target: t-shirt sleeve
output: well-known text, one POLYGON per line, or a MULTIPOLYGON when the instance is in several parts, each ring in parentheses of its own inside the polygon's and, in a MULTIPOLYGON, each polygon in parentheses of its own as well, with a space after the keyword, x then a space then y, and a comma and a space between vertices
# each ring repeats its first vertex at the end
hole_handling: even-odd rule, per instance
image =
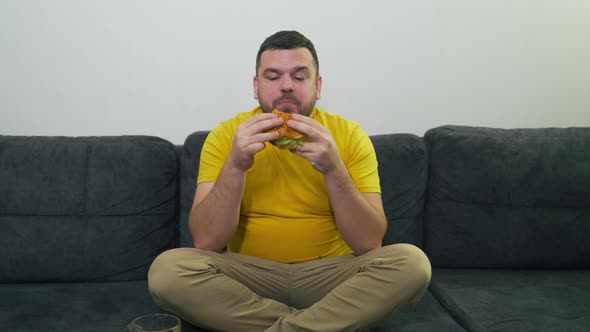
POLYGON ((378 164, 374 147, 369 137, 359 125, 351 133, 348 146, 349 148, 346 164, 353 180, 360 192, 370 192, 381 193, 380 181, 378 171, 378 164))
POLYGON ((211 131, 205 141, 201 153, 199 167, 199 171, 197 179, 197 184, 204 182, 214 182, 216 181, 223 166, 231 150, 231 138, 224 126, 220 125, 211 131))

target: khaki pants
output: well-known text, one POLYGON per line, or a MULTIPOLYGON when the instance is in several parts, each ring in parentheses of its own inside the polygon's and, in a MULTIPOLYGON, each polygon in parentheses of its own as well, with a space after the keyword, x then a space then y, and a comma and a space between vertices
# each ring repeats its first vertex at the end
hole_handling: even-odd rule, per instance
POLYGON ((213 330, 230 331, 355 331, 367 327, 408 304, 418 301, 427 289, 431 275, 430 263, 424 253, 416 247, 408 244, 397 244, 380 248, 360 256, 350 255, 324 258, 297 264, 285 264, 234 253, 215 253, 192 248, 179 248, 164 252, 153 262, 148 275, 150 292, 155 300, 163 309, 174 313, 190 323, 213 330))

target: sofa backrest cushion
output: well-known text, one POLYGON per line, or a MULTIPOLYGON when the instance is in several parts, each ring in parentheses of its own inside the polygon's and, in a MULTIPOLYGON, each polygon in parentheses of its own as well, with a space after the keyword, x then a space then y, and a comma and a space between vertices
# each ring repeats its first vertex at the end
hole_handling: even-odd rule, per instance
POLYGON ((202 147, 208 135, 209 131, 198 131, 188 136, 185 140, 180 156, 181 167, 180 186, 180 247, 194 247, 191 235, 188 226, 188 221, 193 202, 196 189, 196 184, 199 168, 199 161, 202 147))
POLYGON ((148 266, 158 253, 173 246, 176 221, 176 180, 178 172, 178 162, 174 145, 160 138, 139 136, 103 137, 34 137, 0 136, 0 246, 3 258, 0 262, 0 282, 81 281, 146 280, 148 266))
MULTIPOLYGON (((388 244, 402 242, 412 243, 420 246, 422 242, 422 211, 427 178, 428 163, 426 149, 422 139, 414 135, 408 134, 390 134, 384 135, 370 136, 377 154, 383 201, 389 224, 383 243, 388 244)), ((180 246, 193 247, 191 236, 188 227, 188 220, 194 197, 201 149, 208 133, 202 131, 191 134, 185 141, 181 155, 181 173, 180 246)))
POLYGON ((383 204, 388 222, 388 227, 383 241, 384 245, 399 243, 410 243, 422 247, 423 239, 423 207, 428 175, 428 158, 425 145, 422 139, 412 134, 387 134, 371 136, 372 141, 377 155, 378 162, 383 204))
POLYGON ((424 137, 430 156, 430 174, 425 212, 425 249, 435 267, 525 268, 590 268, 590 247, 587 243, 590 233, 590 128, 497 129, 459 126, 445 126, 429 130, 424 137))

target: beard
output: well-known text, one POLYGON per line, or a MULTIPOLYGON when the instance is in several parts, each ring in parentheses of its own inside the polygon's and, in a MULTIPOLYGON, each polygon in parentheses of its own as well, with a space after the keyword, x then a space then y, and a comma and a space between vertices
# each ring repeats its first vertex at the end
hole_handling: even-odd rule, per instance
POLYGON ((288 113, 297 113, 305 116, 309 116, 315 107, 316 99, 314 98, 309 102, 303 105, 300 100, 296 97, 290 93, 285 93, 280 97, 274 100, 270 103, 266 102, 259 93, 258 98, 260 106, 265 113, 271 113, 273 109, 277 109, 283 112, 288 113), (290 105, 279 108, 275 107, 284 101, 288 101, 292 104, 290 105))

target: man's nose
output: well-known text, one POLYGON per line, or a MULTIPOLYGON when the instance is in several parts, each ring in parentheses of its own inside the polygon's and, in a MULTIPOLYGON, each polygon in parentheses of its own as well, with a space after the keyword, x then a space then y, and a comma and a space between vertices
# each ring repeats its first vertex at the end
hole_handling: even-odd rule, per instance
POLYGON ((282 80, 281 91, 284 92, 292 92, 293 90, 293 82, 291 78, 290 77, 286 77, 282 80))

